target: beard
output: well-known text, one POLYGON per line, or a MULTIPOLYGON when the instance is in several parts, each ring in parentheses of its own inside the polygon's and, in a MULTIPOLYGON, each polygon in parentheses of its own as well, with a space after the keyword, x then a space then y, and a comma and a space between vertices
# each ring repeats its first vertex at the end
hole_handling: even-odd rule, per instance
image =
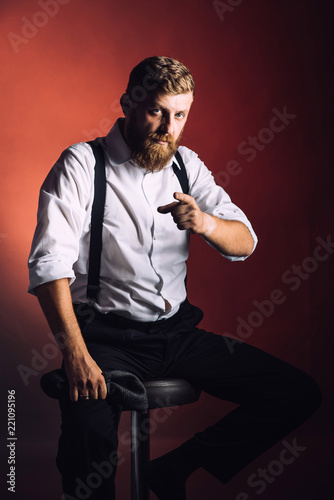
POLYGON ((152 172, 157 172, 163 169, 167 165, 174 155, 177 150, 182 134, 182 130, 176 142, 173 137, 166 133, 156 132, 147 134, 145 133, 139 132, 135 122, 135 118, 133 115, 128 123, 127 132, 127 144, 131 153, 132 158, 138 166, 152 172), (159 144, 157 141, 167 141, 166 145, 159 144))

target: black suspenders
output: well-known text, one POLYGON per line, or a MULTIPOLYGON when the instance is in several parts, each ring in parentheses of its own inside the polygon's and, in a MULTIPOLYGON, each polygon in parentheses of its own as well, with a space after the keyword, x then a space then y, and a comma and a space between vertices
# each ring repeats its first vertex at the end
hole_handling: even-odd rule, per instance
POLYGON ((174 161, 172 166, 174 171, 174 172, 178 179, 182 189, 183 193, 188 194, 189 192, 189 186, 188 179, 184 163, 180 154, 179 151, 176 151, 175 156, 179 164, 180 168, 179 169, 175 162, 174 161))
MULTIPOLYGON (((102 232, 106 191, 106 177, 104 153, 103 148, 97 140, 88 142, 92 149, 95 159, 94 190, 94 197, 91 216, 91 230, 89 256, 87 292, 87 297, 91 302, 96 302, 98 298, 99 289, 102 243, 102 232)), ((183 192, 188 195, 189 189, 189 185, 186 170, 180 153, 178 151, 174 154, 180 167, 179 169, 174 161, 172 166, 175 174, 179 181, 183 192)))
POLYGON ((94 190, 94 198, 92 207, 91 220, 90 246, 89 253, 88 279, 87 288, 87 298, 91 301, 96 301, 98 296, 99 288, 102 245, 102 232, 103 222, 106 191, 106 178, 104 152, 102 146, 96 141, 87 142, 91 146, 95 159, 94 190))

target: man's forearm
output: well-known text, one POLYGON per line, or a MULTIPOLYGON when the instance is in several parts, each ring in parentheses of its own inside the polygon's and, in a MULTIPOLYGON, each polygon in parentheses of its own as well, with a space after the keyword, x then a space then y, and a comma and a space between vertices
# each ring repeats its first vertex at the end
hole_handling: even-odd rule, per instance
POLYGON ((72 401, 78 401, 79 398, 105 399, 107 392, 105 381, 100 368, 90 355, 83 338, 73 309, 68 279, 61 279, 38 286, 35 291, 45 316, 63 354, 65 371, 68 379, 70 390, 70 397, 72 401))
POLYGON ((175 192, 174 197, 177 201, 157 208, 158 212, 164 214, 171 214, 179 230, 188 230, 194 233, 202 236, 220 252, 225 255, 242 257, 250 255, 254 246, 254 241, 246 225, 239 221, 221 219, 201 211, 195 200, 192 196, 183 193, 175 192))
POLYGON ((67 278, 43 284, 36 288, 35 292, 44 314, 61 350, 64 357, 71 356, 74 351, 87 351, 72 305, 71 295, 67 278))
POLYGON ((203 230, 197 234, 199 234, 222 253, 226 255, 235 256, 247 256, 251 254, 254 246, 254 241, 246 225, 239 221, 229 220, 224 220, 208 214, 203 213, 203 230))

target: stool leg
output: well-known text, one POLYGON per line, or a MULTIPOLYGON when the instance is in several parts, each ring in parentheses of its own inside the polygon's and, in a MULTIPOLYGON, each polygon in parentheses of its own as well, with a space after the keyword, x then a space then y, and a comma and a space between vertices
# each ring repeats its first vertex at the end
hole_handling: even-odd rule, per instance
POLYGON ((131 500, 149 500, 149 491, 147 487, 143 482, 142 467, 149 459, 149 430, 143 421, 149 422, 149 413, 140 413, 135 411, 131 411, 131 500))

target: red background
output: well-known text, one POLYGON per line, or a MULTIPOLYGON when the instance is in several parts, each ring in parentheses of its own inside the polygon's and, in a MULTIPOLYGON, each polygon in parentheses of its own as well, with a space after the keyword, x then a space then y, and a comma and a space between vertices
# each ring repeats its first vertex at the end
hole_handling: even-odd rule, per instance
MULTIPOLYGON (((190 67, 196 79, 196 97, 182 142, 196 151, 252 222, 260 241, 255 254, 244 263, 228 263, 198 238, 193 237, 189 276, 189 296, 205 313, 204 328, 237 337, 241 319, 249 325, 247 341, 312 373, 323 389, 324 401, 319 412, 286 439, 307 448, 260 494, 261 499, 278 500, 328 498, 332 490, 333 406, 332 341, 333 321, 333 255, 322 249, 323 262, 311 260, 320 236, 325 241, 333 236, 333 197, 330 143, 333 107, 331 91, 333 75, 330 63, 330 2, 306 0, 225 0, 226 11, 208 0, 124 1, 52 0, 48 1, 1 1, 1 94, 2 102, 0 226, 1 306, 1 453, 6 461, 6 390, 16 389, 17 433, 17 499, 61 499, 60 481, 54 462, 59 421, 57 403, 46 398, 39 389, 39 375, 59 365, 61 355, 55 356, 48 328, 35 298, 27 294, 28 279, 26 264, 35 223, 39 186, 62 150, 70 144, 105 134, 120 114, 118 99, 125 88, 130 69, 142 59, 155 54, 174 56, 190 67), (282 113, 285 105, 288 113, 296 116, 281 132, 265 135, 275 108, 282 113), (258 133, 267 143, 251 162, 239 145, 258 133), (285 302, 272 306, 267 316, 253 303, 266 301, 278 289, 285 302), (239 173, 228 178, 225 165, 233 159, 239 163, 239 173), (19 371, 22 367, 35 370, 24 383, 19 371), (303 277, 297 278, 293 265, 302 266, 303 277), (49 4, 48 15, 40 5, 49 4)), ((152 438, 152 457, 168 450, 232 407, 203 395, 197 404, 175 410, 164 423, 156 423, 152 438)), ((246 483, 249 476, 278 458, 283 446, 281 442, 224 486, 201 470, 187 482, 190 499, 237 499, 241 491, 253 499, 260 495, 246 483)), ((118 499, 129 499, 129 447, 126 443, 130 415, 122 415, 120 450, 126 461, 119 468, 117 481, 118 499)), ((9 468, 3 462, 2 481, 9 468)))

